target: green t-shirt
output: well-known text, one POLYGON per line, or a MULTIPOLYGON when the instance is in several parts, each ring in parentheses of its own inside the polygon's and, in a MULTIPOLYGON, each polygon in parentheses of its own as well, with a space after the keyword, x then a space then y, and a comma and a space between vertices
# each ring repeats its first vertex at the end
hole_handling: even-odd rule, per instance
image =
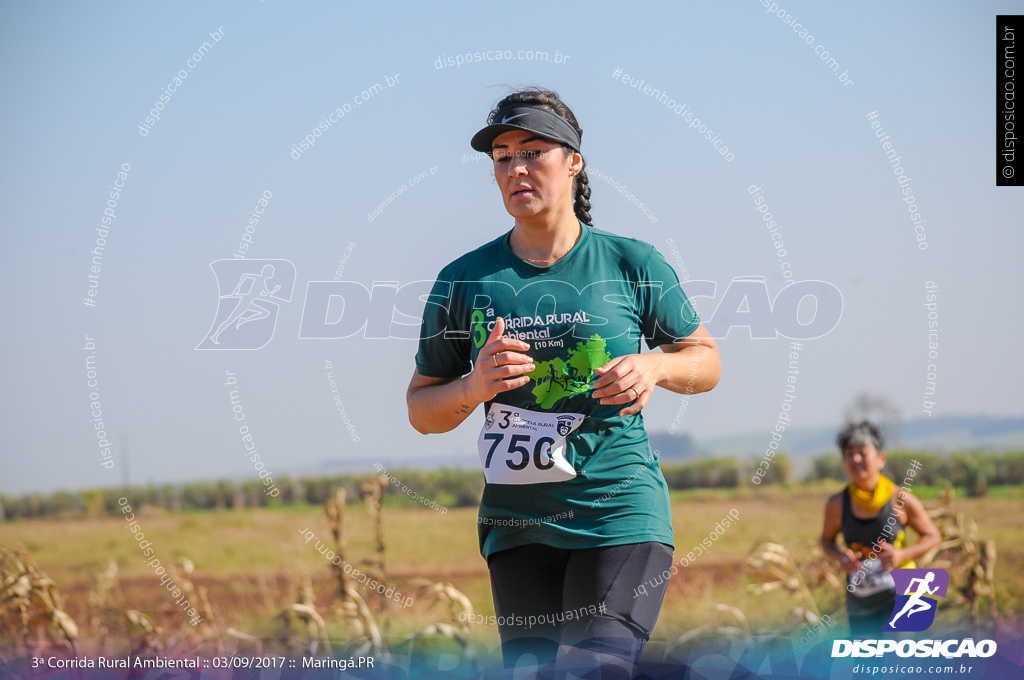
MULTIPOLYGON (((623 418, 617 414, 625 405, 602 405, 590 396, 596 368, 618 356, 639 353, 641 337, 651 348, 687 337, 701 322, 681 288, 675 272, 651 244, 617 235, 583 224, 580 239, 562 259, 544 268, 517 258, 508 245, 509 232, 443 267, 425 306, 416 363, 419 374, 432 377, 458 377, 468 374, 498 315, 506 320, 506 335, 526 341, 536 368, 525 386, 496 395, 495 401, 522 410, 586 415, 583 423, 566 437, 565 456, 577 476, 566 481, 524 484, 485 483, 478 522, 481 553, 486 557, 495 552, 530 543, 577 549, 655 541, 674 546, 667 484, 649 444, 641 413, 623 418)), ((490 464, 514 466, 514 457, 501 450, 490 464)))

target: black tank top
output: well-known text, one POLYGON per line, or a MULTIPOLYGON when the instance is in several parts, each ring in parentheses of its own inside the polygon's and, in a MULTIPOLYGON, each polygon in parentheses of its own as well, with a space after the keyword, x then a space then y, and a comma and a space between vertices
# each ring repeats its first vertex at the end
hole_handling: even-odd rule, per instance
POLYGON ((844 540, 851 550, 865 555, 872 550, 872 545, 883 539, 898 548, 902 542, 900 535, 904 526, 892 508, 892 498, 888 500, 875 517, 866 519, 857 517, 853 514, 851 504, 852 502, 848 487, 843 490, 842 499, 842 520, 841 529, 844 540), (886 532, 887 523, 890 517, 894 517, 895 527, 891 526, 886 532))

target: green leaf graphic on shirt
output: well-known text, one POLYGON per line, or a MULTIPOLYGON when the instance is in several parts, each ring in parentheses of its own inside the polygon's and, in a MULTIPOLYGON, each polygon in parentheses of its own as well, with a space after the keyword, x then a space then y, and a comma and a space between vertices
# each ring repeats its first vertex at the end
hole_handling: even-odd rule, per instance
POLYGON ((568 364, 576 369, 577 373, 586 375, 588 384, 593 370, 611 360, 611 356, 607 351, 607 342, 600 336, 595 334, 584 342, 578 342, 575 348, 569 350, 569 357, 568 364))
POLYGON ((606 340, 595 334, 585 341, 579 341, 574 348, 568 349, 568 362, 559 357, 548 361, 536 361, 536 369, 529 374, 534 384, 532 392, 541 408, 551 408, 560 400, 571 396, 585 394, 590 391, 590 385, 594 369, 610 361, 611 357, 607 350, 606 340))

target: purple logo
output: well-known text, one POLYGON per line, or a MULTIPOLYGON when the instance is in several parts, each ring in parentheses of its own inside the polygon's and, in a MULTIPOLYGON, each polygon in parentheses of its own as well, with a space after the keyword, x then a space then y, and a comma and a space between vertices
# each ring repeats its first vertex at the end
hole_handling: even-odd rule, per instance
POLYGON ((896 586, 896 601, 889 622, 880 630, 887 631, 920 632, 930 627, 934 621, 938 602, 937 598, 946 597, 949 583, 949 574, 943 569, 895 569, 891 573, 896 586))

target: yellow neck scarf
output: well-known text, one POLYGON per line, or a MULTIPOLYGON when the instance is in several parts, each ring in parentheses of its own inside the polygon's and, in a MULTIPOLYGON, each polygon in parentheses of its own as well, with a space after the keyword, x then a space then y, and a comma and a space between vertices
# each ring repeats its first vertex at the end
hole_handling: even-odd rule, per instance
POLYGON ((878 513, 886 503, 891 499, 895 484, 885 475, 880 475, 879 480, 873 492, 864 490, 857 486, 852 481, 849 487, 849 492, 852 500, 865 512, 878 513))

